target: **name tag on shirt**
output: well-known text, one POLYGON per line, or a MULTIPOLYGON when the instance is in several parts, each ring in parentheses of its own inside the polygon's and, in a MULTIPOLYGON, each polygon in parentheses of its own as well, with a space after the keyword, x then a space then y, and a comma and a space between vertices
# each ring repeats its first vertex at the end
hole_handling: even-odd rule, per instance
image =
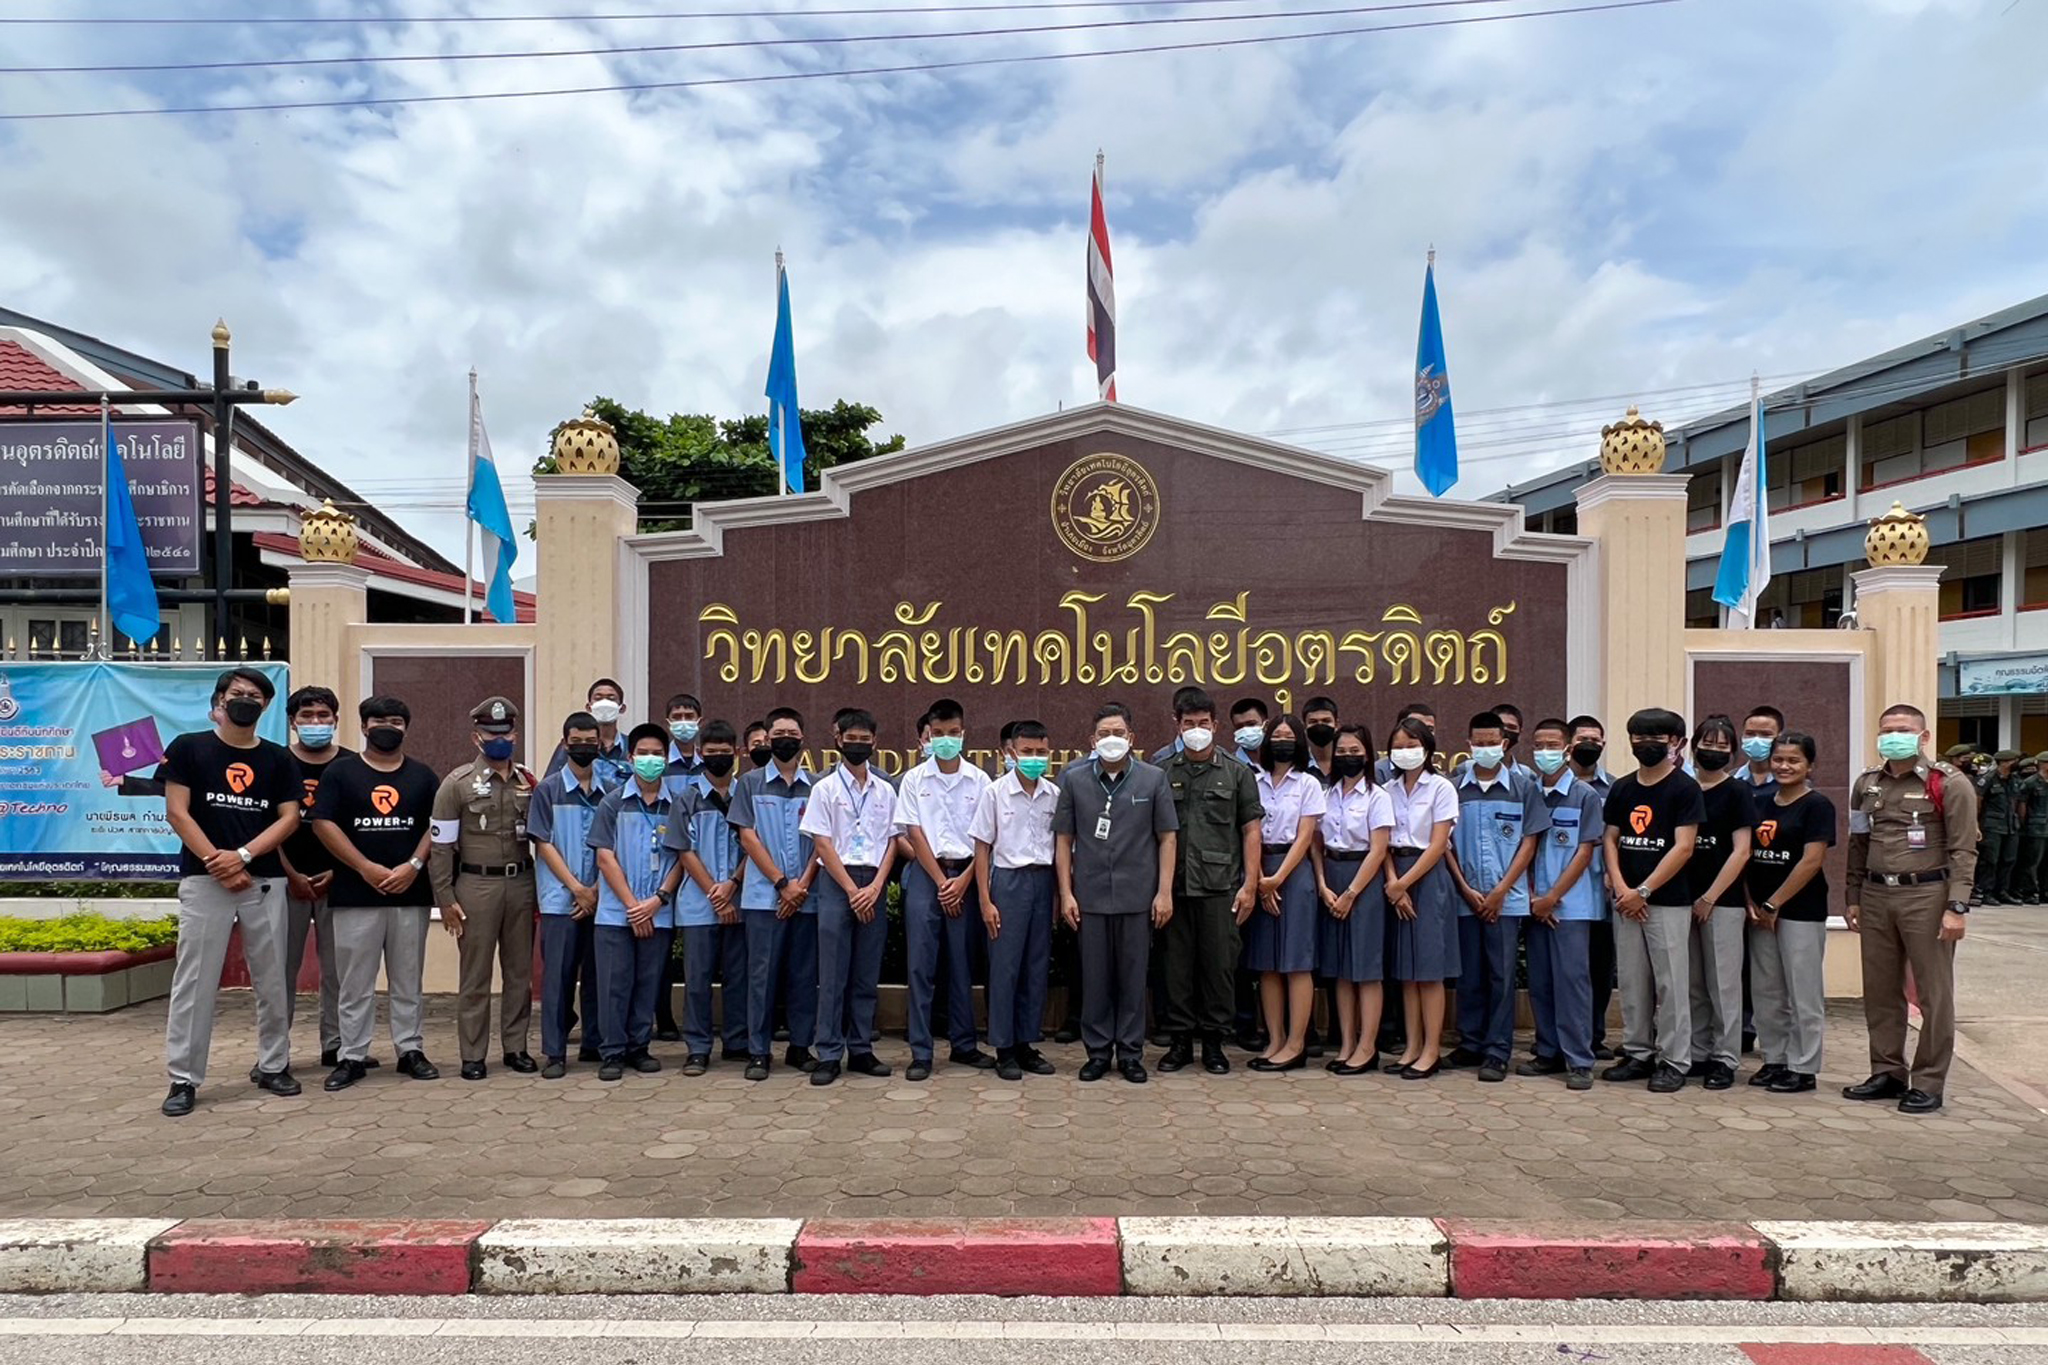
POLYGON ((1095 837, 1099 840, 1108 840, 1111 832, 1111 817, 1106 813, 1099 817, 1095 829, 1095 837))
POLYGON ((1928 846, 1927 829, 1923 826, 1916 824, 1908 827, 1906 834, 1908 848, 1915 851, 1925 850, 1928 846))

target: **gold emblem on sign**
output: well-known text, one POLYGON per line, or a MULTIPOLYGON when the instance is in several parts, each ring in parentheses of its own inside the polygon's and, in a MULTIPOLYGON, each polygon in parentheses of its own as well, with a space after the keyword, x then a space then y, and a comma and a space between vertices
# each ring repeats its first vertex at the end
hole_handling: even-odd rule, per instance
POLYGON ((1133 459, 1106 453, 1086 456, 1070 465, 1056 482, 1051 499, 1051 520, 1062 542, 1078 556, 1091 562, 1105 563, 1123 560, 1144 548, 1156 530, 1160 516, 1160 493, 1150 473, 1133 459))

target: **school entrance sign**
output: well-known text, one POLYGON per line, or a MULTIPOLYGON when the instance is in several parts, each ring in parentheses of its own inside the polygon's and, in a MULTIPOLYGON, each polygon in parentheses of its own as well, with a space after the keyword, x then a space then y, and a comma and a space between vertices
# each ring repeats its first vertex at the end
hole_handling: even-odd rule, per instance
POLYGON ((692 531, 628 539, 622 599, 637 606, 620 620, 622 662, 647 697, 687 689, 735 721, 790 703, 821 723, 845 704, 874 709, 899 760, 914 718, 934 696, 955 695, 970 709, 974 737, 989 746, 1002 720, 1032 715, 1053 727, 1056 749, 1077 745, 1094 707, 1121 699, 1137 711, 1141 746, 1168 743, 1167 694, 1192 683, 1228 702, 1253 694, 1292 708, 1321 692, 1381 730, 1404 700, 1428 699, 1454 727, 1462 715, 1509 696, 1534 713, 1559 710, 1589 681, 1593 655, 1573 647, 1574 634, 1598 628, 1588 539, 1526 533, 1515 507, 1394 496, 1387 472, 1118 405, 1097 405, 828 472, 817 493, 698 506, 692 531))

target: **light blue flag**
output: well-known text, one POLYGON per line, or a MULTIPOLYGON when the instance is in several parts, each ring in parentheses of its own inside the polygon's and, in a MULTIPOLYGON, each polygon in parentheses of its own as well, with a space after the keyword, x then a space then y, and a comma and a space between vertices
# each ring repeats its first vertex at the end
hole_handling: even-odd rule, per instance
POLYGON ((777 317, 765 392, 769 402, 769 442, 780 473, 784 491, 803 492, 806 455, 801 426, 793 343, 790 299, 786 272, 778 255, 778 298, 777 317))
POLYGON ((1750 438, 1740 466, 1728 514, 1728 525, 1712 599, 1743 616, 1748 627, 1756 626, 1756 601, 1770 582, 1771 572, 1766 447, 1760 386, 1753 380, 1750 420, 1750 438))
POLYGON ((1432 496, 1442 496, 1458 479, 1458 458, 1451 393, 1433 274, 1433 252, 1431 264, 1427 267, 1416 365, 1415 390, 1416 448, 1415 471, 1432 496))
POLYGON ((467 502, 467 515, 478 527, 486 587, 485 609, 492 619, 505 624, 516 621, 512 569, 517 557, 516 539, 481 413, 480 398, 472 375, 470 426, 470 481, 467 502))
POLYGON ((106 453, 105 475, 107 486, 105 521, 105 591, 111 623, 136 644, 148 644, 161 630, 158 596, 149 567, 147 550, 132 501, 118 442, 102 419, 106 453))

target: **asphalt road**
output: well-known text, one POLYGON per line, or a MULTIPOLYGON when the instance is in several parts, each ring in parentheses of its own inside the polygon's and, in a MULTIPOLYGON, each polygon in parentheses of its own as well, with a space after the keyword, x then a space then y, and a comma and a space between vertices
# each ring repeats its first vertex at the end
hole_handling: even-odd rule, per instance
POLYGON ((1362 1362, 1366 1365, 1664 1365, 2035 1365, 2048 1357, 2048 1306, 1969 1307, 1559 1303, 1519 1304, 1428 1301, 846 1299, 722 1298, 403 1299, 58 1297, 0 1299, 0 1361, 61 1365, 128 1365, 140 1356, 167 1365, 328 1365, 624 1365, 713 1360, 720 1365, 866 1365, 884 1351, 892 1365, 1100 1365, 1106 1360, 1143 1365, 1362 1362))

